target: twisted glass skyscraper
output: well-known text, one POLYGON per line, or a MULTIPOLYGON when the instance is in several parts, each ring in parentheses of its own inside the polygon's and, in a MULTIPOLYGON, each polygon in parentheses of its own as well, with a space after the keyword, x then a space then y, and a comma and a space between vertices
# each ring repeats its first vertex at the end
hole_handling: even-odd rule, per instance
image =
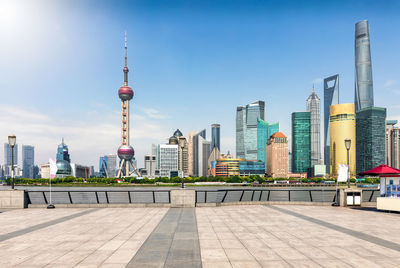
POLYGON ((355 102, 355 112, 365 108, 374 106, 373 93, 373 88, 372 69, 370 47, 369 29, 369 25, 367 20, 359 21, 355 26, 355 102))

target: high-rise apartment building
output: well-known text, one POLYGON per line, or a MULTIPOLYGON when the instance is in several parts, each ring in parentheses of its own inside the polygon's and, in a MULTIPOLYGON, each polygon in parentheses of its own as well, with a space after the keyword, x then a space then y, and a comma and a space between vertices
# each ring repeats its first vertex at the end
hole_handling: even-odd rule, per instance
POLYGON ((163 177, 170 177, 171 174, 171 170, 173 172, 178 172, 178 145, 174 144, 161 144, 159 145, 160 155, 160 176, 163 177))
MULTIPOLYGON (((11 169, 12 161, 11 152, 11 148, 8 143, 4 143, 4 176, 6 177, 10 177, 11 175, 11 169)), ((13 158, 14 170, 15 168, 15 171, 18 166, 18 144, 15 144, 13 151, 13 158)), ((14 173, 17 174, 17 172, 14 173)))
POLYGON ((189 131, 188 136, 188 174, 192 176, 194 175, 194 159, 193 146, 194 148, 193 142, 193 138, 197 133, 197 131, 189 131))
POLYGON ((369 25, 367 20, 359 21, 355 26, 355 100, 354 100, 356 112, 364 108, 370 107, 374 106, 373 91, 372 65, 371 61, 370 40, 369 29, 369 25))
POLYGON ((25 178, 33 179, 35 177, 34 166, 34 147, 29 145, 22 145, 22 166, 23 170, 22 177, 25 178))
POLYGON ((391 155, 391 159, 390 166, 394 168, 400 169, 400 128, 395 128, 390 132, 391 140, 391 150, 390 148, 391 155))
POLYGON ((320 107, 320 99, 315 92, 313 87, 311 94, 306 101, 307 112, 310 112, 311 118, 311 166, 313 166, 321 163, 321 144, 320 140, 321 138, 321 130, 320 107))
POLYGON ((286 136, 281 132, 277 132, 272 135, 269 139, 267 145, 267 175, 276 178, 287 178, 288 174, 288 165, 289 167, 288 158, 288 141, 286 136))
POLYGON ((385 137, 386 115, 386 108, 371 107, 367 107, 356 112, 356 172, 357 174, 376 167, 385 163, 385 137))
POLYGON ((269 137, 273 134, 280 131, 280 127, 279 122, 271 124, 270 124, 263 120, 259 118, 257 120, 257 160, 262 161, 266 166, 267 160, 266 151, 266 147, 269 137))
POLYGON ((396 120, 386 120, 385 139, 385 164, 392 167, 391 162, 392 162, 391 159, 392 151, 391 153, 392 145, 392 141, 391 136, 393 129, 395 129, 398 127, 394 126, 399 122, 396 120))
POLYGON ((332 105, 330 109, 330 170, 331 170, 330 174, 337 177, 338 173, 339 164, 347 164, 347 150, 345 146, 345 140, 350 138, 351 142, 351 146, 349 152, 349 169, 352 176, 356 175, 356 121, 355 117, 356 117, 353 103, 349 103, 343 104, 332 105))
POLYGON ((99 171, 101 175, 108 178, 112 178, 117 176, 117 155, 106 155, 100 157, 99 167, 99 171))
POLYGON ((265 120, 265 101, 257 101, 250 104, 243 106, 237 107, 236 124, 236 152, 237 158, 243 158, 247 160, 257 160, 257 119, 259 118, 265 120))
POLYGON ((324 79, 324 162, 327 168, 326 173, 330 174, 330 125, 329 121, 330 115, 330 106, 333 105, 339 104, 339 75, 337 74, 324 79))
POLYGON ((293 112, 292 115, 292 170, 293 173, 301 173, 308 172, 309 168, 311 168, 311 112, 293 112))

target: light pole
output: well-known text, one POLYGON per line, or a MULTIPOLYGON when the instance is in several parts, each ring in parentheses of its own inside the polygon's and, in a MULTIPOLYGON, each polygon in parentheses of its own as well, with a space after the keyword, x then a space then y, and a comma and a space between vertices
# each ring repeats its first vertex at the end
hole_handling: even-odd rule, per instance
POLYGON ((14 183, 14 152, 13 152, 15 144, 16 144, 16 136, 14 135, 9 135, 8 138, 8 142, 11 149, 11 170, 12 184, 11 186, 13 190, 15 186, 14 183))
MULTIPOLYGON (((179 146, 181 149, 181 155, 180 159, 181 158, 179 162, 180 162, 180 166, 182 171, 183 171, 183 150, 185 146, 185 139, 181 138, 179 138, 179 146)), ((182 181, 181 188, 185 188, 184 181, 184 174, 182 174, 182 181)), ((178 160, 179 158, 179 153, 178 155, 178 160)), ((178 171, 179 173, 179 169, 178 167, 178 171)))
POLYGON ((351 147, 351 139, 345 139, 345 145, 347 152, 347 158, 348 174, 348 188, 350 188, 350 173, 349 158, 349 151, 351 147))

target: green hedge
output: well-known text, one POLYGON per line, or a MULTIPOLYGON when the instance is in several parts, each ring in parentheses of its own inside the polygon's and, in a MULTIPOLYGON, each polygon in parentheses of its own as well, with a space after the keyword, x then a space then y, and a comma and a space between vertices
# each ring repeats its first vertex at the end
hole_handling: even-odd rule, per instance
MULTIPOLYGON (((337 181, 333 178, 329 179, 321 178, 292 179, 290 178, 267 178, 256 175, 252 175, 250 176, 242 177, 238 176, 224 177, 188 177, 184 178, 185 183, 206 182, 215 182, 238 183, 272 183, 276 181, 298 180, 300 182, 307 183, 312 182, 317 183, 321 183, 324 181, 337 181)), ((171 178, 165 177, 160 177, 153 179, 146 178, 140 179, 133 177, 129 178, 125 178, 121 179, 124 183, 145 184, 170 183, 177 184, 182 182, 182 178, 178 177, 171 178)), ((44 184, 49 184, 49 179, 37 179, 15 178, 15 184, 23 185, 44 184)), ((64 178, 56 178, 52 179, 52 184, 82 183, 86 181, 82 178, 77 178, 71 176, 64 178)), ((87 178, 86 183, 91 184, 113 184, 118 183, 117 178, 87 178)), ((365 178, 362 184, 375 184, 379 183, 379 178, 365 178)), ((11 177, 6 180, 6 181, 9 186, 11 183, 11 177)), ((350 179, 353 184, 356 180, 354 179, 350 179)))

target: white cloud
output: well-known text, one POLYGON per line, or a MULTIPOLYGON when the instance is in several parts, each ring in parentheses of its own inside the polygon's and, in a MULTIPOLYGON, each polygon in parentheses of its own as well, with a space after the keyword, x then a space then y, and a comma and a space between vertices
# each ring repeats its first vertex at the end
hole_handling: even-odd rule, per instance
POLYGON ((145 108, 143 109, 142 109, 145 114, 150 118, 157 119, 164 119, 168 118, 168 116, 164 114, 161 114, 160 111, 157 110, 153 108, 145 108))
MULTIPOLYGON (((61 120, 53 115, 48 115, 34 110, 30 110, 22 107, 15 107, 2 104, 0 110, 0 141, 7 142, 7 135, 14 133, 17 137, 17 143, 20 144, 19 152, 22 144, 27 144, 35 146, 35 160, 36 164, 41 164, 47 162, 49 158, 55 158, 57 147, 63 137, 65 138, 65 142, 69 147, 72 161, 79 164, 94 165, 97 169, 99 156, 106 154, 115 154, 117 149, 120 144, 120 117, 119 112, 113 110, 100 112, 95 110, 88 113, 77 118, 70 118, 67 120, 61 120)), ((135 149, 139 167, 143 165, 143 156, 151 151, 151 143, 159 143, 165 140, 169 135, 169 130, 158 122, 152 120, 150 116, 146 116, 135 114, 131 114, 131 135, 130 140, 135 149)), ((19 164, 23 160, 18 156, 19 164)))
POLYGON ((395 80, 388 80, 384 83, 384 87, 387 88, 388 88, 396 84, 398 82, 395 80))
POLYGON ((319 84, 323 82, 323 79, 321 78, 316 78, 312 80, 312 83, 315 84, 319 84))

